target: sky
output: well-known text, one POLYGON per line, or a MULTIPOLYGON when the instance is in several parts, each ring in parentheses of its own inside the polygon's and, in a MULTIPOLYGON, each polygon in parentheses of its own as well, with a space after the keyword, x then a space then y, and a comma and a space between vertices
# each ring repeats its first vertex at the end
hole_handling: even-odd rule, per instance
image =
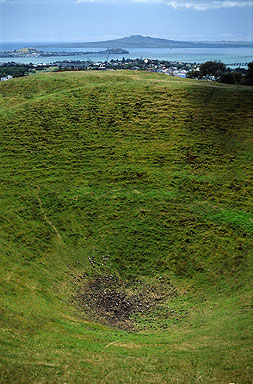
POLYGON ((176 1, 164 0, 0 0, 0 42, 7 42, 78 42, 106 40, 138 34, 169 39, 191 41, 211 41, 222 40, 247 41, 253 39, 253 0, 180 0, 176 1))

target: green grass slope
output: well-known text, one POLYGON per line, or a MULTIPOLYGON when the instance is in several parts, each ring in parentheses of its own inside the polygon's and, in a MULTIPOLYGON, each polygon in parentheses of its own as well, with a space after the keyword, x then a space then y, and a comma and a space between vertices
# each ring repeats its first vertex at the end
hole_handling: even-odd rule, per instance
POLYGON ((229 383, 248 384, 252 382, 251 355, 252 329, 251 274, 253 218, 251 214, 252 202, 252 109, 253 93, 251 88, 170 78, 164 75, 123 71, 114 73, 50 73, 12 80, 0 85, 0 106, 1 118, 0 141, 1 222, 0 275, 0 383, 229 383), (115 276, 122 286, 127 284, 126 293, 137 292, 136 285, 139 281, 146 291, 163 293, 163 300, 149 310, 131 315, 133 328, 111 327, 106 318, 93 314, 92 307, 79 305, 78 294, 85 295, 92 282, 107 276, 115 276))

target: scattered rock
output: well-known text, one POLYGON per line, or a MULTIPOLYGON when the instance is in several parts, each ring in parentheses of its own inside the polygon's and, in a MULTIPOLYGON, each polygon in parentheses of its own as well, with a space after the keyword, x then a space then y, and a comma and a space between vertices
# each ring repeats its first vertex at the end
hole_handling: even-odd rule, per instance
POLYGON ((82 282, 82 283, 76 297, 79 305, 87 311, 87 306, 90 310, 91 317, 96 318, 100 321, 108 323, 113 326, 123 329, 132 330, 134 329, 134 324, 133 315, 139 313, 144 313, 149 312, 166 299, 171 294, 175 295, 176 291, 173 287, 165 292, 163 290, 148 286, 139 281, 132 283, 124 282, 120 281, 118 277, 114 275, 108 275, 106 276, 99 276, 91 281, 82 282))

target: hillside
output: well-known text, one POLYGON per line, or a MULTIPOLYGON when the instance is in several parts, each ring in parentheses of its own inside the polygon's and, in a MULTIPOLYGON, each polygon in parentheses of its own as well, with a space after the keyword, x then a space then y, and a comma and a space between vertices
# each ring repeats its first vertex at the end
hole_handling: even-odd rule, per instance
POLYGON ((80 72, 50 73, 17 78, 0 84, 1 135, 0 140, 1 220, 0 275, 0 382, 5 384, 50 383, 170 383, 247 384, 251 383, 252 339, 252 219, 252 87, 223 85, 218 83, 175 78, 160 74, 121 71, 109 72, 80 72))
POLYGON ((87 47, 108 48, 106 47, 115 48, 177 48, 225 48, 248 47, 252 47, 252 42, 237 42, 229 41, 207 42, 198 42, 180 41, 157 38, 153 38, 148 36, 136 35, 132 35, 132 36, 116 39, 104 41, 93 42, 71 43, 54 43, 45 45, 44 47, 68 47, 83 48, 87 47))

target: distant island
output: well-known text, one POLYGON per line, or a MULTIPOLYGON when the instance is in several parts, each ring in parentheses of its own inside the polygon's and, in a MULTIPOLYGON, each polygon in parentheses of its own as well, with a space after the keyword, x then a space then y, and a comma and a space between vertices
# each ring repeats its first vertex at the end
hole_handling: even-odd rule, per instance
POLYGON ((70 48, 68 47, 83 48, 89 47, 96 48, 108 48, 106 47, 115 48, 119 47, 128 48, 230 48, 249 47, 253 47, 253 42, 240 42, 228 41, 206 42, 196 42, 182 41, 170 40, 158 38, 147 37, 140 35, 133 35, 133 36, 112 40, 103 41, 95 42, 71 43, 60 43, 45 45, 43 47, 51 48, 53 47, 70 48))
POLYGON ((126 50, 121 48, 109 48, 104 51, 93 52, 64 52, 66 51, 58 52, 53 52, 43 51, 33 48, 23 48, 18 50, 4 51, 0 51, 0 58, 21 58, 28 57, 32 58, 36 57, 40 58, 41 57, 67 56, 95 55, 95 54, 99 55, 106 54, 128 54, 130 53, 126 50))

